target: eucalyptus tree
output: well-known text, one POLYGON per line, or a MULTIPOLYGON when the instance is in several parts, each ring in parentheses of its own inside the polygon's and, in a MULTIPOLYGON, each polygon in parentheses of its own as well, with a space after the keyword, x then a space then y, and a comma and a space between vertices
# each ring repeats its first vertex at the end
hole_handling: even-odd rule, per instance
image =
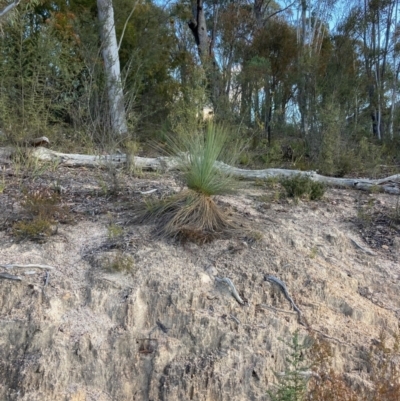
POLYGON ((119 51, 116 33, 113 7, 112 0, 97 0, 98 14, 100 25, 100 31, 102 42, 102 52, 106 77, 108 92, 109 114, 112 133, 118 135, 126 134, 128 130, 125 111, 124 99, 121 76, 119 55, 119 51))

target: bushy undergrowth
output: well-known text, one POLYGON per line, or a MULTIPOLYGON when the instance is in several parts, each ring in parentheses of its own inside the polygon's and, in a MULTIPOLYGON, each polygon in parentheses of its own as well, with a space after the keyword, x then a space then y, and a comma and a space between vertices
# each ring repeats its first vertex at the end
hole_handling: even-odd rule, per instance
POLYGON ((290 351, 286 359, 286 368, 284 372, 280 373, 276 373, 277 381, 277 388, 273 391, 269 391, 268 393, 272 401, 303 401, 307 391, 307 385, 309 377, 308 372, 310 368, 304 358, 304 351, 308 348, 304 343, 300 342, 299 334, 296 330, 290 342, 286 343, 290 351))
POLYGON ((49 236, 54 235, 57 231, 57 224, 60 222, 68 222, 72 221, 68 210, 61 205, 61 200, 59 194, 50 189, 42 187, 29 191, 24 194, 24 198, 20 204, 23 210, 22 219, 14 223, 13 228, 13 235, 19 239, 28 239, 41 242, 45 241, 49 236))
POLYGON ((311 200, 318 200, 322 198, 325 192, 325 187, 322 183, 313 181, 308 177, 300 174, 292 177, 285 178, 281 180, 281 184, 285 190, 288 197, 295 198, 307 197, 311 200))
POLYGON ((364 377, 370 384, 360 387, 358 382, 357 389, 353 387, 351 382, 345 375, 336 372, 331 368, 333 355, 332 347, 326 340, 312 335, 308 337, 309 341, 300 342, 298 331, 293 334, 291 341, 287 343, 289 350, 287 358, 285 371, 277 375, 277 383, 274 390, 268 391, 271 401, 400 401, 400 370, 398 366, 400 336, 396 334, 390 338, 382 331, 380 335, 364 356, 365 369, 364 377))

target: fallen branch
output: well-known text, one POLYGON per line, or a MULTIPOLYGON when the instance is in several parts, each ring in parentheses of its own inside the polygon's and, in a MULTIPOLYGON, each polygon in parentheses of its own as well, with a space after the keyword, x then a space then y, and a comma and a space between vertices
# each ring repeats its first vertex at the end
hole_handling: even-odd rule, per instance
POLYGON ((18 264, 0 264, 0 267, 8 269, 19 268, 35 268, 45 270, 53 270, 54 268, 54 267, 46 265, 36 264, 28 264, 24 265, 18 264))
POLYGON ((355 247, 372 256, 376 256, 376 253, 370 250, 363 247, 359 244, 353 239, 349 237, 350 241, 355 245, 355 247))
MULTIPOLYGON (((394 175, 384 178, 375 180, 364 178, 346 178, 330 177, 317 174, 315 171, 304 171, 285 169, 278 169, 274 168, 259 170, 250 170, 237 168, 218 161, 217 165, 221 170, 226 172, 235 177, 247 180, 251 180, 264 179, 274 177, 294 177, 298 175, 309 177, 313 181, 320 182, 328 186, 344 187, 367 191, 376 191, 385 192, 391 194, 400 194, 400 174, 394 175)), ((64 166, 73 167, 98 167, 110 165, 125 165, 130 157, 124 154, 104 155, 89 155, 60 153, 43 147, 29 149, 31 155, 43 161, 52 161, 64 166)), ((136 167, 143 170, 158 171, 163 171, 178 170, 180 165, 179 158, 173 157, 159 157, 155 158, 133 157, 133 162, 136 167)), ((0 149, 0 155, 11 152, 9 148, 0 149)))
POLYGON ((215 277, 215 280, 218 282, 226 284, 229 288, 230 291, 235 299, 242 305, 244 305, 244 302, 238 293, 234 285, 230 279, 228 278, 223 278, 215 277))
POLYGON ((12 275, 5 272, 0 272, 0 279, 5 279, 18 281, 22 281, 22 278, 18 276, 12 275))
POLYGON ((282 291, 285 297, 291 304, 298 315, 298 322, 306 327, 307 325, 303 323, 302 319, 302 315, 303 316, 301 311, 297 306, 291 297, 288 291, 284 282, 277 278, 273 276, 265 276, 264 279, 272 284, 275 284, 279 286, 279 287, 282 291))

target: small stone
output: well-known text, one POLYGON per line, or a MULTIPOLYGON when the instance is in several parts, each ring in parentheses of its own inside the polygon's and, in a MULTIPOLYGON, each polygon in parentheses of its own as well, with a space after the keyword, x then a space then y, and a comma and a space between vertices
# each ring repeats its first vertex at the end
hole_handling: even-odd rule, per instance
POLYGON ((390 249, 389 248, 388 246, 384 244, 383 246, 382 244, 382 248, 386 250, 390 249))

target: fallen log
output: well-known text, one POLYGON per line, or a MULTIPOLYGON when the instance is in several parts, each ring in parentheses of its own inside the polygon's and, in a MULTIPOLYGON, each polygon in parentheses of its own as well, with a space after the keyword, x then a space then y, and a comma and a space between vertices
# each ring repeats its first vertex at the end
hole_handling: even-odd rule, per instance
MULTIPOLYGON (((382 192, 398 195, 400 194, 400 174, 393 175, 385 178, 375 180, 364 178, 343 178, 324 176, 319 174, 314 171, 306 171, 271 168, 259 170, 254 170, 242 169, 218 162, 217 167, 235 177, 247 180, 265 179, 275 177, 293 177, 299 175, 309 177, 311 180, 323 183, 328 186, 353 188, 358 190, 382 192)), ((97 167, 111 165, 122 166, 127 163, 127 157, 125 154, 99 155, 68 154, 58 152, 42 147, 37 147, 30 150, 32 155, 43 161, 52 161, 64 166, 75 167, 97 167)), ((179 169, 180 164, 179 158, 173 157, 161 157, 153 158, 139 157, 135 156, 133 159, 135 166, 140 169, 152 171, 167 171, 179 169)))

